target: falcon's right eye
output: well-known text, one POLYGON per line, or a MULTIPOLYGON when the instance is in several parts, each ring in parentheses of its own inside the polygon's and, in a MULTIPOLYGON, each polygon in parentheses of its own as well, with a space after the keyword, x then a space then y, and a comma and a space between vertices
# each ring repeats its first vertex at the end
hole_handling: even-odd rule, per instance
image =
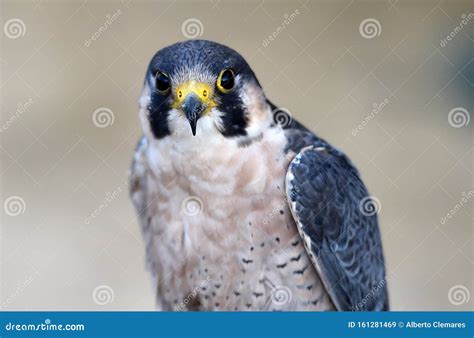
POLYGON ((164 73, 160 71, 158 71, 155 76, 155 85, 157 90, 161 93, 167 93, 169 90, 171 86, 170 80, 168 76, 164 73))

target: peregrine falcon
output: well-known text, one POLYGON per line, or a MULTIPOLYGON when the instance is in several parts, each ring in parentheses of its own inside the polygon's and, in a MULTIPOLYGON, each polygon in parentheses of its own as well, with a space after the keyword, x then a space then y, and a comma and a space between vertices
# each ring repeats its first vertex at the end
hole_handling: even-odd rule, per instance
POLYGON ((191 311, 381 311, 388 310, 387 287, 382 246, 376 213, 363 211, 362 202, 371 200, 357 170, 345 155, 292 118, 286 110, 277 108, 266 96, 253 71, 241 55, 229 47, 206 40, 191 40, 177 43, 160 50, 153 57, 147 70, 139 105, 139 113, 143 134, 135 151, 130 173, 130 195, 137 212, 146 247, 147 266, 153 278, 157 308, 166 311, 180 310, 191 311))

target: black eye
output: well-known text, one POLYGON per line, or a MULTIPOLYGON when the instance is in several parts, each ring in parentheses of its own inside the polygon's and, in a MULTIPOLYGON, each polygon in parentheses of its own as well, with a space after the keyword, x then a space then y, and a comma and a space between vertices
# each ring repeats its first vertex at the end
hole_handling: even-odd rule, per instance
POLYGON ((156 89, 160 92, 164 93, 168 91, 170 88, 170 81, 168 76, 162 72, 160 71, 158 71, 155 76, 155 83, 156 89))
POLYGON ((225 69, 223 70, 222 70, 218 77, 217 84, 218 89, 222 92, 226 93, 230 91, 234 87, 235 83, 235 77, 234 73, 232 69, 225 69))

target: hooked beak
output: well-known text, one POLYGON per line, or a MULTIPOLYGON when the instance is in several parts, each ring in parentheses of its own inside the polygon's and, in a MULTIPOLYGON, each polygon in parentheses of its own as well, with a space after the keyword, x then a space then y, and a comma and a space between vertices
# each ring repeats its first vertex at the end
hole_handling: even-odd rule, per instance
POLYGON ((173 107, 183 111, 190 124, 193 135, 196 136, 196 127, 198 119, 204 115, 208 111, 217 105, 217 104, 213 96, 213 89, 209 84, 192 80, 190 80, 178 86, 175 95, 176 98, 172 105, 173 107))
POLYGON ((196 136, 196 131, 197 121, 201 116, 201 114, 206 108, 201 99, 194 93, 189 93, 186 97, 183 102, 181 107, 187 118, 190 124, 193 136, 196 136))

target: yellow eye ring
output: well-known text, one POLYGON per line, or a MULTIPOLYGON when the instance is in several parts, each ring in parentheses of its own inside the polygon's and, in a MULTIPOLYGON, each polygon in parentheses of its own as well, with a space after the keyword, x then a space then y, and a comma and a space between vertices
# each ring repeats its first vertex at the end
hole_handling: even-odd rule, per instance
POLYGON ((225 69, 223 69, 219 74, 217 80, 216 85, 219 91, 223 93, 227 93, 231 91, 234 87, 235 83, 235 74, 233 70, 229 68, 225 69))

